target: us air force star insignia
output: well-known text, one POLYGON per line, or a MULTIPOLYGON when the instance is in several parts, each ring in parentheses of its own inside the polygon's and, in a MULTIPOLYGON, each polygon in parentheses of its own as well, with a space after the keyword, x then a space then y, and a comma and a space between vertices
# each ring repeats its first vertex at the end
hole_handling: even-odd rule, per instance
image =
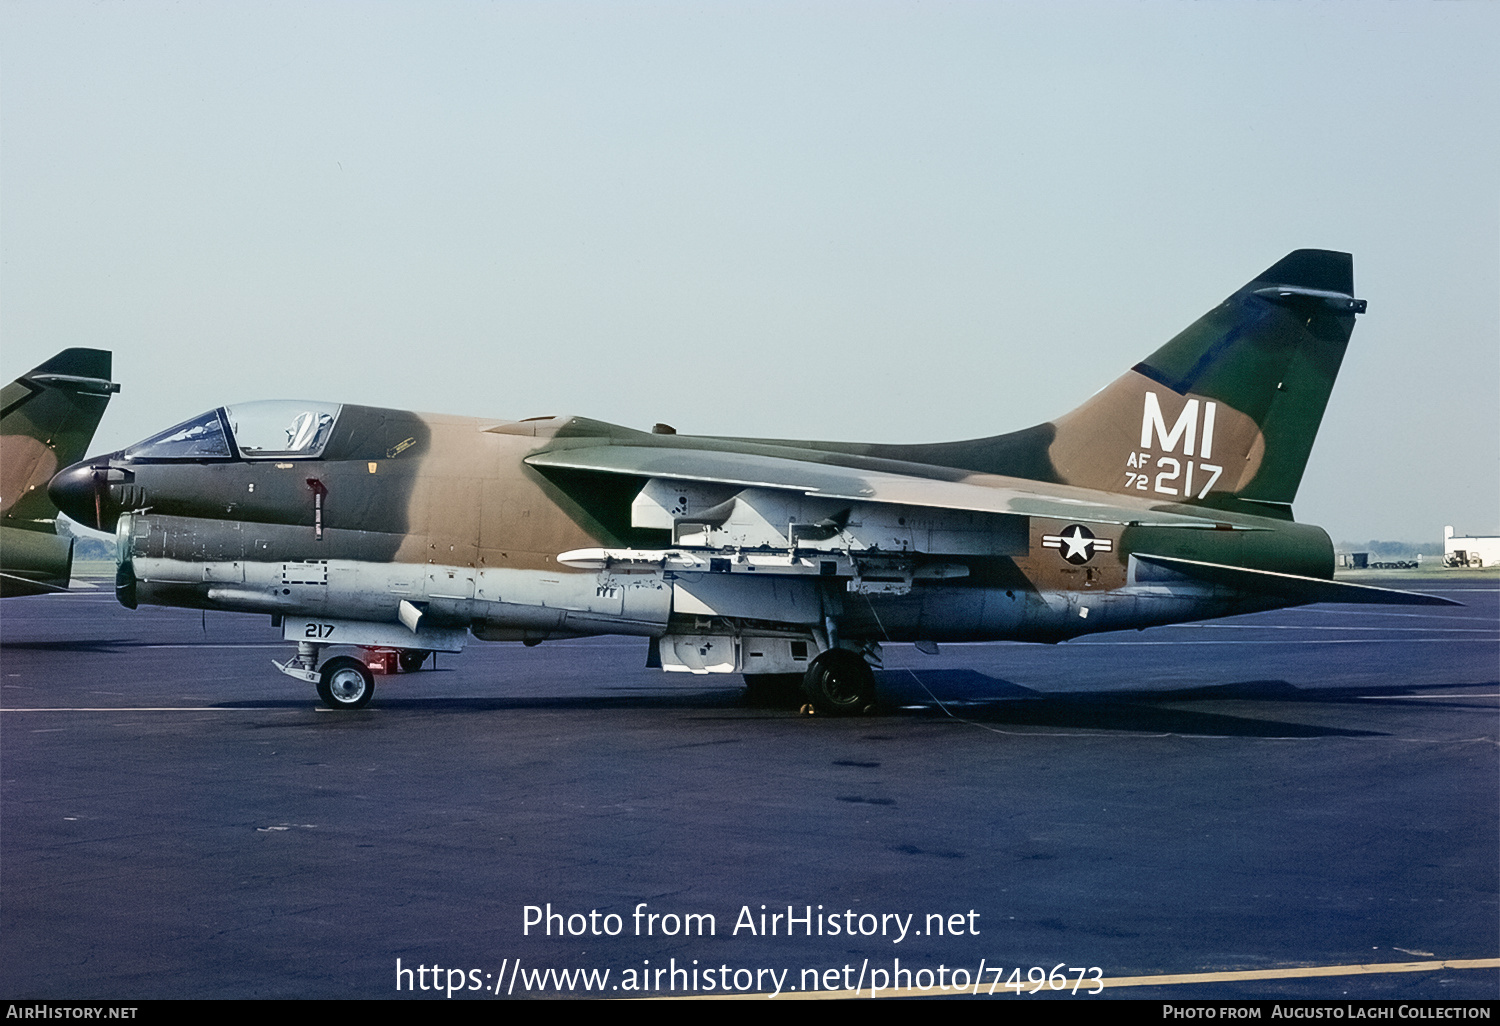
POLYGON ((1064 559, 1071 564, 1080 565, 1088 562, 1096 552, 1113 551, 1113 541, 1105 538, 1096 538, 1089 529, 1081 525, 1071 525, 1059 535, 1044 535, 1042 539, 1043 548, 1066 549, 1062 554, 1064 559))

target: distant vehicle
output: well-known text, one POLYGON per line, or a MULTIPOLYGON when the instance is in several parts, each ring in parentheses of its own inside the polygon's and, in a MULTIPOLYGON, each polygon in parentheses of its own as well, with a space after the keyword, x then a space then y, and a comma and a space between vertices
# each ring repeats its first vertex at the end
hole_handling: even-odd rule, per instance
MULTIPOLYGON (((848 714, 871 710, 881 642, 1044 641, 1318 602, 1452 604, 1435 597, 1333 582, 1334 549, 1322 529, 1293 522, 1291 506, 1357 314, 1350 255, 1305 249, 1286 256, 1070 414, 1020 432, 951 443, 875 444, 683 436, 663 426, 649 433, 573 416, 487 421, 317 401, 248 402, 213 409, 118 452, 65 469, 50 486, 58 505, 81 522, 117 532, 119 601, 268 613, 299 650, 279 670, 316 685, 325 704, 349 710, 370 701, 374 682, 365 660, 340 655, 319 665, 321 650, 337 643, 399 652, 415 667, 430 650, 459 651, 468 638, 539 642, 596 633, 649 638, 648 662, 669 671, 742 674, 753 694, 800 691, 819 713, 848 714)), ((726 398, 767 389, 795 389, 817 402, 856 401, 837 386, 748 361, 707 379, 664 370, 664 387, 722 387, 726 398)), ((1065 352, 1056 354, 1061 374, 1078 369, 1065 352)), ((1004 406, 1009 384, 995 387, 995 407, 1004 406)))
POLYGON ((56 516, 58 510, 48 494, 46 485, 58 470, 83 458, 112 394, 121 388, 110 380, 112 356, 109 351, 69 348, 4 387, 0 395, 0 596, 7 597, 66 591, 71 577, 73 538, 57 533, 56 516))
POLYGON ((1420 560, 1379 560, 1367 564, 1368 569, 1389 570, 1420 569, 1420 560))

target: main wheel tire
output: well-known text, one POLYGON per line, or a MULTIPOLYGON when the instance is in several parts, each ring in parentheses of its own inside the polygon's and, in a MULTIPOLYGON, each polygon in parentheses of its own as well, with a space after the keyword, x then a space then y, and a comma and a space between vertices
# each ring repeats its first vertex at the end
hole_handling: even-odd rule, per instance
POLYGON ((744 674, 747 705, 762 708, 797 708, 804 700, 802 694, 803 674, 744 674))
POLYGON ((400 650, 398 654, 398 663, 401 671, 409 673, 419 670, 432 653, 425 650, 400 650))
POLYGON ((825 715, 842 716, 865 714, 873 711, 875 703, 875 685, 873 673, 868 663, 859 655, 847 649, 831 649, 816 658, 805 675, 802 687, 804 693, 817 712, 825 715))
POLYGON ((332 659, 325 663, 320 672, 320 678, 317 687, 320 698, 327 707, 338 710, 354 710, 366 706, 374 695, 373 675, 359 659, 344 656, 332 659))

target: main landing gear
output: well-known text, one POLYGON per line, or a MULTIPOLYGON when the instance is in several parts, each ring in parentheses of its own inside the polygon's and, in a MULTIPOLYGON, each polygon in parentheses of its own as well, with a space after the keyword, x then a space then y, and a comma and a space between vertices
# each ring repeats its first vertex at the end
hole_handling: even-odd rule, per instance
POLYGON ((744 674, 747 703, 754 707, 773 708, 802 708, 827 716, 848 716, 872 713, 875 708, 875 684, 873 672, 868 662, 858 652, 836 647, 824 652, 815 659, 805 674, 744 674))
POLYGON ((810 666, 803 680, 803 690, 816 712, 825 715, 840 716, 861 715, 873 712, 875 705, 875 684, 873 672, 868 662, 856 652, 842 648, 832 648, 819 655, 810 666))
POLYGON ((425 650, 400 650, 397 659, 401 672, 417 672, 432 653, 425 650))

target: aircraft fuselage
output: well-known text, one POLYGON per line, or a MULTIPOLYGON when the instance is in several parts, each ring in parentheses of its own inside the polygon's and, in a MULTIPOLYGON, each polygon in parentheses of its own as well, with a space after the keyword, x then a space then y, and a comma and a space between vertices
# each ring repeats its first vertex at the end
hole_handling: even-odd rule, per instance
MULTIPOLYGON (((670 530, 631 523, 631 498, 647 483, 556 481, 524 461, 536 451, 607 429, 613 438, 667 447, 690 441, 572 419, 500 422, 344 406, 336 436, 317 458, 134 459, 127 450, 72 471, 76 513, 104 530, 118 524, 121 598, 124 602, 273 613, 284 618, 360 620, 397 625, 402 601, 424 609, 424 624, 502 640, 610 633, 659 637, 704 620, 763 621, 809 637, 830 618, 843 638, 873 641, 1059 640, 1084 634, 1219 616, 1275 606, 1265 597, 1208 585, 1130 559, 1136 551, 1327 578, 1334 558, 1327 536, 1316 527, 1237 513, 1214 513, 1218 527, 1191 531, 854 503, 842 530, 826 540, 774 528, 762 518, 760 535, 729 524, 688 546, 670 530), (558 555, 583 550, 697 553, 703 564, 584 568, 559 564, 558 555), (795 553, 809 572, 787 572, 795 553), (949 537, 933 547, 934 530, 949 537)), ((815 523, 820 513, 849 502, 807 500, 788 525, 815 523)), ((1066 488, 1077 503, 1137 501, 1066 488)), ((1138 500, 1142 522, 1160 504, 1138 500)), ((855 467, 880 461, 844 457, 840 464, 855 467)))

